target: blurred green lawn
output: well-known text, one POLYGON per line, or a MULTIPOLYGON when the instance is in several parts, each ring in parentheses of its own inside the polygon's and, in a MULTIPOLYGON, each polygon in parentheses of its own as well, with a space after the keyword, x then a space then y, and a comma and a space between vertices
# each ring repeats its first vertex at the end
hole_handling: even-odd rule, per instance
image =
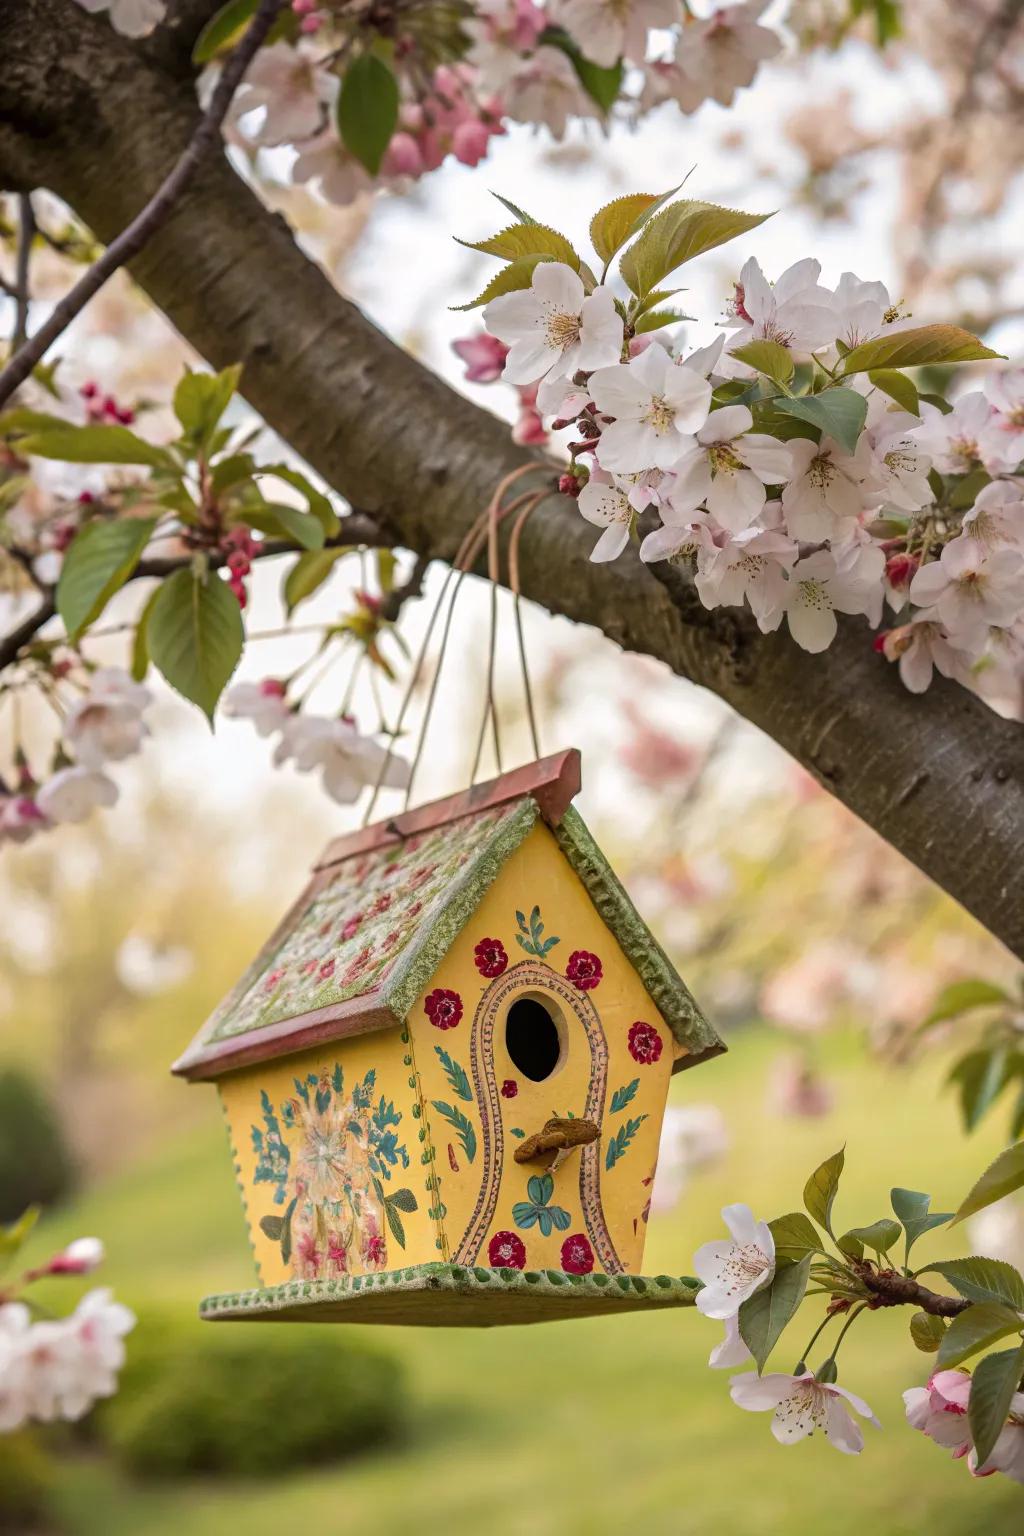
MULTIPOLYGON (((743 1413, 728 1398, 728 1373, 708 1371, 705 1359, 720 1330, 691 1310, 664 1314, 494 1330, 375 1330, 376 1341, 399 1353, 407 1365, 413 1398, 412 1422, 404 1443, 355 1462, 266 1482, 135 1483, 100 1457, 64 1464, 55 1496, 69 1536, 226 1536, 278 1536, 285 1530, 405 1532, 411 1527, 487 1530, 493 1536, 578 1536, 632 1529, 653 1536, 759 1536, 827 1530, 830 1536, 969 1536, 1019 1536, 1024 1526, 1024 1492, 1000 1478, 977 1481, 904 1423, 900 1392, 925 1377, 929 1362, 910 1345, 906 1313, 864 1316, 852 1332, 841 1360, 841 1381, 866 1397, 883 1422, 859 1459, 841 1456, 819 1438, 783 1449, 770 1436, 768 1416, 743 1413)), ((719 1207, 743 1199, 764 1217, 799 1207, 802 1184, 814 1165, 846 1140, 847 1166, 837 1218, 848 1227, 886 1215, 891 1184, 933 1190, 937 1209, 952 1207, 1001 1144, 1004 1116, 966 1142, 936 1063, 907 1076, 865 1061, 857 1041, 830 1041, 825 1066, 839 1081, 839 1101, 826 1121, 783 1121, 764 1109, 765 1079, 777 1042, 752 1031, 737 1038, 730 1056, 675 1081, 676 1100, 715 1101, 726 1114, 734 1146, 724 1162, 693 1181, 676 1210, 652 1224, 644 1271, 688 1273, 694 1247, 720 1231, 719 1207)), ((210 1099, 204 1128, 99 1188, 45 1226, 31 1256, 74 1234, 100 1234, 109 1246, 104 1278, 141 1314, 154 1299, 189 1307, 205 1293, 254 1283, 226 1142, 212 1089, 181 1089, 210 1099)), ((925 1238, 921 1255, 963 1251, 967 1238, 925 1238)), ((808 1303, 807 1318, 777 1364, 786 1370, 815 1323, 808 1303)), ((249 1329, 256 1348, 264 1325, 224 1324, 249 1329)))

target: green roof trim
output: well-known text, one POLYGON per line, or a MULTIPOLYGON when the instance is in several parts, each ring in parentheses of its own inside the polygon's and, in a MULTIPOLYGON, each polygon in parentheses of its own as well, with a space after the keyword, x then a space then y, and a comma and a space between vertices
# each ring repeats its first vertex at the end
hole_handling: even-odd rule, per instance
POLYGON ((495 1326, 694 1305, 700 1283, 688 1277, 595 1274, 571 1275, 557 1270, 523 1271, 436 1262, 372 1274, 315 1281, 292 1281, 273 1287, 207 1297, 200 1305, 200 1317, 210 1321, 268 1321, 382 1323, 421 1326, 495 1326))
POLYGON ((564 855, 581 880, 602 919, 619 944, 678 1043, 687 1049, 689 1057, 678 1064, 681 1068, 725 1051, 724 1045, 637 910, 575 808, 569 807, 553 832, 564 855))

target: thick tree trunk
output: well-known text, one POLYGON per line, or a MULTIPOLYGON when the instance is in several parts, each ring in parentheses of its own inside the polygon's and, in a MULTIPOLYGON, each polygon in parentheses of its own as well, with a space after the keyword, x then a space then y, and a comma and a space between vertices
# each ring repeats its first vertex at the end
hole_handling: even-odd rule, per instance
MULTIPOLYGON (((791 752, 817 779, 954 896, 1019 955, 1024 956, 1024 759, 1020 726, 1001 720, 965 690, 939 679, 923 698, 905 693, 893 669, 874 655, 863 620, 844 620, 837 642, 822 657, 805 655, 782 634, 765 637, 739 611, 704 611, 686 579, 671 569, 660 580, 629 554, 609 569, 587 560, 594 535, 569 501, 553 495, 535 514, 522 541, 523 593, 550 610, 599 628, 622 646, 658 657, 679 674, 712 689, 791 752)), ((134 276, 184 336, 215 366, 244 362, 243 393, 268 422, 352 504, 383 519, 397 544, 448 561, 501 476, 530 460, 497 420, 465 400, 393 344, 346 300, 298 247, 285 220, 269 212, 220 156, 209 164, 134 266, 134 276)), ((66 200, 101 239, 110 241, 152 193, 195 127, 197 110, 180 40, 159 37, 142 49, 119 38, 70 0, 0 0, 0 182, 10 188, 46 186, 66 200)), ((185 0, 190 21, 204 10, 202 0, 185 0)))

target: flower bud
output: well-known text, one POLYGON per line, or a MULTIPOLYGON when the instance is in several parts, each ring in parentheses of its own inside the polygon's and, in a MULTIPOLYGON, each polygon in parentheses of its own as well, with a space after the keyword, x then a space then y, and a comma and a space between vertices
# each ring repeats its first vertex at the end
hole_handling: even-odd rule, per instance
POLYGON ((105 1251, 102 1241, 94 1237, 84 1237, 74 1241, 52 1259, 43 1273, 54 1275, 76 1275, 88 1273, 96 1269, 104 1261, 105 1251))

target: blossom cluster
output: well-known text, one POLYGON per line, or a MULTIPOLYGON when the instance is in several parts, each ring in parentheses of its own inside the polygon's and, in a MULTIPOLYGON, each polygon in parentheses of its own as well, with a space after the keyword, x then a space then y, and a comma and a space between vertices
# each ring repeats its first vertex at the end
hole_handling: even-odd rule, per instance
MULTIPOLYGON (((448 158, 475 167, 509 122, 544 126, 560 140, 573 120, 604 120, 613 108, 632 119, 670 100, 690 114, 708 99, 729 106, 738 90, 751 84, 761 63, 782 51, 778 32, 760 22, 769 0, 750 0, 698 10, 678 0, 476 0, 459 17, 447 8, 400 4, 379 23, 332 0, 293 0, 283 30, 256 55, 233 105, 232 120, 249 144, 266 147, 291 146, 298 152, 289 173, 296 183, 313 183, 328 201, 344 204, 377 186, 400 187, 436 169, 448 158), (374 25, 388 26, 389 64, 371 50, 374 25)), ((114 25, 122 9, 137 26, 137 12, 157 0, 110 0, 114 25)), ((201 41, 197 57, 216 71, 220 54, 205 52, 201 41)))
MULTIPOLYGON (((134 1327, 135 1319, 130 1310, 114 1300, 109 1288, 95 1288, 83 1296, 69 1316, 36 1318, 29 1303, 0 1296, 0 1434, 16 1430, 29 1421, 78 1420, 100 1399, 111 1396, 117 1389, 117 1377, 125 1358, 124 1336, 134 1327)), ((103 1258, 103 1245, 94 1237, 74 1241, 46 1265, 24 1275, 22 1287, 47 1276, 81 1276, 95 1269, 103 1258)))
MULTIPOLYGON (((645 510, 656 510, 660 521, 639 542, 640 559, 685 564, 705 608, 747 604, 763 633, 786 623, 795 642, 812 653, 827 649, 838 632, 836 613, 861 614, 878 633, 875 645, 913 692, 926 690, 936 669, 997 703, 1017 695, 1024 657, 1024 369, 995 372, 951 406, 938 397, 922 397, 903 369, 923 360, 954 360, 968 333, 951 346, 944 327, 915 327, 882 285, 845 273, 834 289, 823 286, 818 261, 802 259, 771 284, 754 258, 745 262, 713 341, 689 350, 670 339, 675 313, 650 310, 657 296, 623 297, 617 284, 593 281, 566 260, 536 260, 528 281, 493 296, 482 311, 487 336, 506 350, 500 378, 520 390, 534 390, 541 431, 570 429, 569 466, 560 483, 587 520, 603 529, 590 558, 609 562, 624 553, 645 510)), ((497 373, 478 336, 458 345, 481 379, 497 373)), ((974 343, 967 356, 994 356, 974 343)))

